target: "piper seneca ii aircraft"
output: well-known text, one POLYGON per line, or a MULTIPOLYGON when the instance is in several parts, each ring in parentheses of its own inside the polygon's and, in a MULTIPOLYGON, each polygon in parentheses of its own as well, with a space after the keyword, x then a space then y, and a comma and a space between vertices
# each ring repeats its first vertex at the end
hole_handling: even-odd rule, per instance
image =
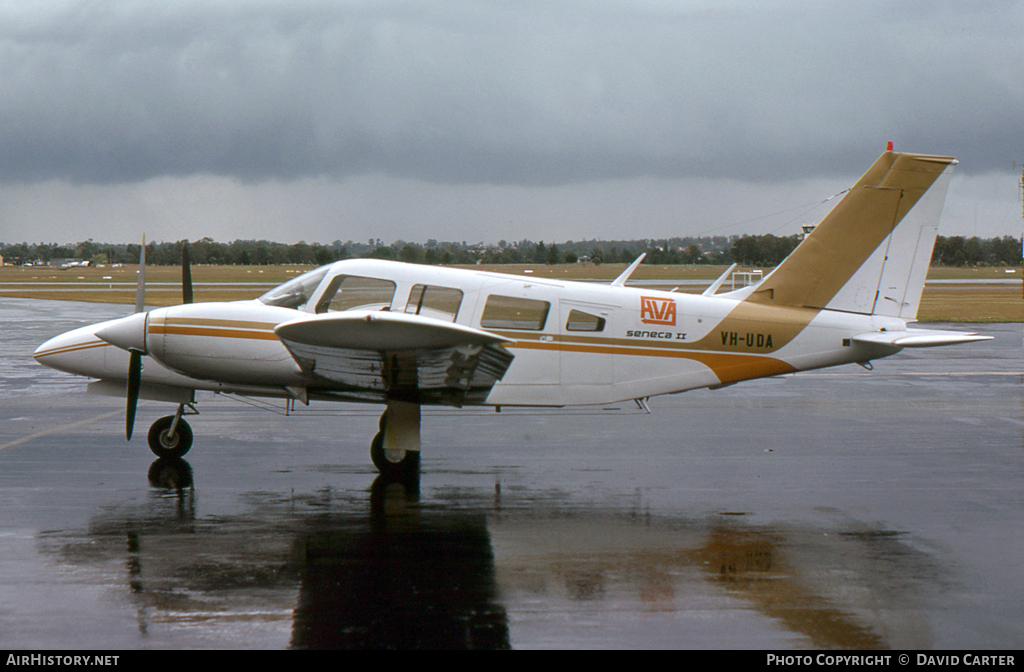
POLYGON ((178 412, 155 421, 148 434, 150 448, 159 456, 181 456, 190 449, 194 435, 182 415, 195 412, 195 391, 286 398, 307 404, 322 401, 378 403, 386 406, 371 445, 371 459, 381 472, 396 477, 418 472, 422 405, 563 407, 634 400, 645 409, 647 397, 701 388, 717 388, 741 381, 851 363, 866 364, 906 348, 947 345, 987 339, 977 334, 909 328, 916 315, 955 158, 886 151, 782 264, 755 285, 718 294, 728 270, 700 296, 624 286, 642 256, 608 286, 368 259, 344 260, 308 272, 251 301, 185 304, 136 314, 67 332, 42 344, 33 356, 45 366, 96 379, 89 387, 127 397, 127 434, 130 440, 138 398, 176 402, 178 412))

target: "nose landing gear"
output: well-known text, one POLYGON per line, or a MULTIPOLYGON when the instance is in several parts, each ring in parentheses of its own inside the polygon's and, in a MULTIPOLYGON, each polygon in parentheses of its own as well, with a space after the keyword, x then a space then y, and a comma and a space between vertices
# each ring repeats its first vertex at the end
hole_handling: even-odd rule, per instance
POLYGON ((185 404, 180 404, 175 415, 162 417, 152 424, 148 433, 148 444, 152 452, 157 456, 163 458, 180 458, 189 452, 193 442, 193 433, 190 426, 182 417, 185 411, 185 404))

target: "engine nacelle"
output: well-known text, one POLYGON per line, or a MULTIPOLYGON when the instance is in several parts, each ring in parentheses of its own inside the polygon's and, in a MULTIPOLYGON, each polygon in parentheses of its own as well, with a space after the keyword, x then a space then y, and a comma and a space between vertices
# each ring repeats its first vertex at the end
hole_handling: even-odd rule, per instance
POLYGON ((272 330, 279 324, 300 316, 295 310, 265 305, 257 301, 247 302, 187 304, 150 311, 146 323, 146 352, 169 368, 194 378, 239 384, 293 386, 304 386, 306 382, 298 365, 272 330))

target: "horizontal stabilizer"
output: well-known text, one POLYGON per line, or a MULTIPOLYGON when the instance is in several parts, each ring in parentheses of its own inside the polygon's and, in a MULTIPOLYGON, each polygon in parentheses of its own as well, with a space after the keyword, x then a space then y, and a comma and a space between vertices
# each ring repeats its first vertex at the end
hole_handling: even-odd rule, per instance
POLYGON ((908 330, 871 332, 852 337, 853 342, 878 345, 888 345, 898 347, 930 347, 959 344, 987 340, 992 340, 992 337, 974 333, 930 330, 923 330, 912 329, 908 330))

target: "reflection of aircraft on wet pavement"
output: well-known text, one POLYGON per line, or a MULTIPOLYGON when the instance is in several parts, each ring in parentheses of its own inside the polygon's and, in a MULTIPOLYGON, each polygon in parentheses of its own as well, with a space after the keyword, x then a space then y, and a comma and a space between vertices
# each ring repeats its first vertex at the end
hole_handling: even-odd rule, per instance
POLYGON ((906 348, 962 343, 987 338, 971 334, 909 328, 917 312, 954 158, 886 152, 783 263, 756 285, 717 295, 725 274, 700 296, 624 286, 640 259, 608 286, 365 259, 343 261, 311 271, 250 302, 190 304, 157 309, 71 331, 40 345, 34 357, 47 366, 98 379, 93 389, 122 395, 127 381, 129 438, 139 397, 178 403, 177 414, 159 419, 149 430, 149 445, 159 455, 182 456, 192 444, 192 431, 181 416, 194 408, 196 390, 283 398, 304 403, 323 400, 387 404, 370 452, 381 472, 398 475, 418 472, 422 405, 563 407, 634 400, 644 409, 648 397, 825 367, 869 362, 906 348))
POLYGON ((836 529, 750 524, 743 515, 718 515, 669 519, 580 506, 549 492, 462 490, 455 507, 446 495, 441 506, 381 477, 367 495, 321 492, 286 498, 267 493, 250 495, 242 513, 202 519, 191 515, 191 489, 141 505, 96 515, 85 530, 44 534, 39 543, 43 552, 83 573, 118 578, 141 632, 162 641, 185 642, 197 630, 215 647, 263 627, 279 644, 299 648, 509 648, 516 623, 556 647, 571 642, 618 647, 751 646, 742 639, 755 630, 778 644, 846 649, 925 648, 932 644, 923 601, 938 579, 930 560, 896 533, 845 522, 836 529), (745 627, 720 628, 722 611, 734 614, 739 610, 750 613, 745 627), (630 636, 616 631, 638 619, 646 625, 630 636), (691 632, 695 626, 714 628, 714 634, 691 632))

